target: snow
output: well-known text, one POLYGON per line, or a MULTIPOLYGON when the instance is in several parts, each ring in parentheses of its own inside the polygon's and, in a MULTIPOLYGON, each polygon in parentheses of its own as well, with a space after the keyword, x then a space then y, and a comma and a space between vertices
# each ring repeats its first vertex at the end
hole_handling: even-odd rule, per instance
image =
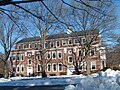
POLYGON ((105 72, 101 71, 97 73, 93 74, 89 76, 85 76, 81 74, 82 75, 73 75, 57 76, 51 76, 47 78, 35 77, 13 77, 8 79, 0 78, 0 86, 38 86, 42 85, 40 86, 47 85, 66 85, 65 89, 63 90, 120 90, 120 71, 116 71, 109 69, 108 68, 105 72))

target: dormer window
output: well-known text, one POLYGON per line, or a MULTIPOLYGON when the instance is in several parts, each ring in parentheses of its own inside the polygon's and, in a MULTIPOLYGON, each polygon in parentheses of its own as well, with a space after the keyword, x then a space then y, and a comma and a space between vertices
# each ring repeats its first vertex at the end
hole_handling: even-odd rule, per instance
POLYGON ((84 38, 86 37, 82 38, 82 42, 83 44, 86 43, 86 38, 84 38))
POLYGON ((75 39, 74 42, 75 44, 79 43, 78 39, 75 39))

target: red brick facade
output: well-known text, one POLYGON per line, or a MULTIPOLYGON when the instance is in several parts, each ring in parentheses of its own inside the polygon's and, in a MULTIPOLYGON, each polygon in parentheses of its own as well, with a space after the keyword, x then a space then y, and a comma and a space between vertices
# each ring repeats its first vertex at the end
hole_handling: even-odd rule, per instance
MULTIPOLYGON (((79 69, 82 72, 86 71, 86 63, 85 61, 81 59, 84 55, 84 51, 82 49, 81 51, 81 47, 79 43, 79 42, 84 43, 84 36, 79 35, 78 38, 72 36, 62 37, 50 38, 45 40, 44 47, 45 52, 44 56, 45 60, 44 59, 45 67, 45 68, 47 75, 60 75, 69 74, 74 71, 74 63, 75 59, 78 59, 79 69), (79 54, 83 53, 82 54, 82 55, 79 54), (47 48, 48 47, 50 48, 47 48)), ((14 60, 13 61, 13 71, 14 71, 16 75, 22 75, 26 76, 33 75, 41 75, 41 65, 40 50, 36 47, 40 46, 39 39, 37 38, 33 40, 32 38, 27 38, 25 41, 24 38, 22 42, 22 40, 15 45, 15 50, 12 50, 11 52, 10 59, 14 60)), ((91 71, 95 71, 103 68, 104 67, 102 63, 104 62, 104 66, 105 64, 105 59, 103 60, 100 59, 101 54, 99 50, 97 50, 101 44, 99 35, 96 40, 93 42, 91 48, 92 46, 91 52, 89 56, 91 68, 91 71)))

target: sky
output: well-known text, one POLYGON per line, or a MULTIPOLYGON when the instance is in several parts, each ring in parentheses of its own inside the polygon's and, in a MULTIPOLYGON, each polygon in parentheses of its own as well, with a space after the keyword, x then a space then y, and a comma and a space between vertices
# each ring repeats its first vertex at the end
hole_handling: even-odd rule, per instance
MULTIPOLYGON (((118 24, 120 24, 120 0, 114 0, 116 7, 117 22, 118 22, 118 24)), ((117 34, 120 34, 120 27, 118 27, 118 29, 115 29, 116 32, 117 34)), ((13 1, 22 1, 22 0, 13 0, 13 1)), ((69 0, 63 0, 68 2, 69 0)), ((0 50, 2 50, 2 47, 0 47, 0 50)), ((119 26, 119 25, 118 25, 119 26)))

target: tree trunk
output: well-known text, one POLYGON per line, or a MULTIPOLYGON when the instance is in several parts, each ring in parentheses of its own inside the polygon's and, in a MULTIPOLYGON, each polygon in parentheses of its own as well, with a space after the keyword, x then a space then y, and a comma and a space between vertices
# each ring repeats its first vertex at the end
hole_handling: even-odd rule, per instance
POLYGON ((7 61, 5 61, 4 64, 4 78, 7 79, 8 77, 8 68, 7 61))
POLYGON ((45 71, 46 70, 42 70, 42 78, 47 77, 47 75, 45 71))
POLYGON ((86 55, 85 59, 87 67, 87 71, 86 74, 89 75, 91 74, 90 65, 90 61, 88 57, 88 55, 86 55))

